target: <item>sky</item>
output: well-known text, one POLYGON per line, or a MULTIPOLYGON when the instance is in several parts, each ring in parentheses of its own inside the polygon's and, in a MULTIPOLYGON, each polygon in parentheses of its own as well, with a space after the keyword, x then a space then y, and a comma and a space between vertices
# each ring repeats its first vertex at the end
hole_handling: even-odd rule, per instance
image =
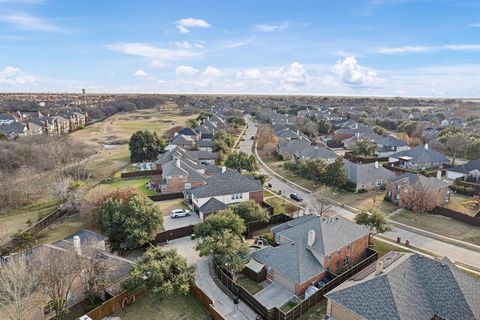
POLYGON ((80 1, 54 0, 0 0, 0 92, 80 92, 83 87, 89 92, 188 93, 224 93, 406 96, 443 97, 480 97, 480 0, 319 0, 313 1, 251 0, 224 1, 202 0, 130 0, 84 0, 80 1))

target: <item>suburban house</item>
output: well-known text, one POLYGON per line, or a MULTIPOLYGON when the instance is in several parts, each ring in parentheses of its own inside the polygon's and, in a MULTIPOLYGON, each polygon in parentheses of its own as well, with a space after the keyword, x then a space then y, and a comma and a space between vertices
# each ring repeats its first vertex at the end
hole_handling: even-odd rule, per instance
POLYGON ((170 145, 180 147, 187 150, 191 150, 195 144, 197 140, 196 141, 196 137, 194 137, 187 135, 176 134, 170 141, 170 145))
POLYGON ((0 125, 8 125, 13 123, 14 122, 18 122, 18 120, 14 115, 8 114, 0 114, 0 125))
POLYGON ((480 279, 475 278, 460 270, 446 257, 438 260, 413 253, 390 252, 376 262, 360 272, 325 295, 328 300, 327 305, 327 315, 329 319, 342 320, 374 320, 397 319, 433 320, 452 319, 480 319, 480 279))
POLYGON ((9 124, 4 124, 0 125, 0 132, 8 139, 14 139, 15 137, 22 136, 26 136, 28 135, 28 131, 27 127, 28 126, 23 123, 19 122, 13 122, 9 124))
POLYGON ((363 189, 366 190, 370 190, 379 188, 385 185, 386 181, 394 177, 395 173, 381 166, 378 162, 365 164, 355 163, 349 161, 344 158, 344 168, 348 181, 355 183, 356 187, 355 190, 356 192, 363 189))
POLYGON ((365 227, 357 224, 341 216, 327 218, 314 215, 305 215, 270 229, 273 233, 278 246, 274 247, 266 247, 253 252, 252 259, 258 264, 262 265, 267 271, 267 278, 298 296, 302 296, 307 288, 313 284, 326 278, 329 273, 337 274, 365 258, 366 251, 369 243, 369 230, 365 227))
POLYGON ((449 184, 437 178, 433 177, 426 177, 420 174, 410 173, 406 173, 392 178, 386 181, 386 198, 392 202, 396 204, 401 206, 401 196, 407 186, 414 186, 419 184, 427 190, 438 193, 438 203, 435 205, 441 205, 449 200, 450 191, 448 188, 449 184))
POLYGON ((324 147, 318 146, 309 146, 311 147, 301 149, 296 151, 294 155, 296 160, 303 159, 307 160, 312 159, 319 159, 323 160, 328 164, 332 163, 339 157, 336 153, 329 149, 324 147))
POLYGON ((220 172, 207 178, 204 185, 200 186, 184 191, 185 202, 190 205, 192 209, 198 214, 202 220, 209 214, 218 210, 212 211, 212 207, 216 208, 223 207, 219 204, 228 205, 252 200, 258 203, 263 203, 263 187, 260 181, 256 180, 251 176, 244 176, 234 170, 223 167, 220 172))
POLYGON ((480 177, 480 159, 472 160, 462 165, 461 165, 446 169, 446 173, 447 179, 453 180, 460 179, 464 181, 475 183, 479 183, 480 177))
POLYGON ((295 158, 295 153, 302 150, 312 147, 309 141, 304 139, 299 139, 301 140, 289 140, 279 143, 278 148, 278 154, 285 160, 291 160, 295 158))
POLYGON ((446 156, 434 150, 428 148, 428 144, 420 145, 408 150, 398 152, 390 155, 389 158, 389 163, 398 166, 402 168, 416 170, 421 170, 435 168, 443 168, 444 165, 448 165, 450 161, 446 156))
POLYGON ((406 142, 393 136, 388 136, 386 137, 382 137, 374 141, 379 147, 377 151, 377 156, 380 157, 387 157, 395 153, 409 150, 410 148, 406 142))
MULTIPOLYGON (((104 236, 89 230, 81 230, 61 240, 49 244, 45 244, 31 248, 27 251, 8 256, 0 257, 0 265, 8 260, 26 256, 27 261, 36 261, 40 259, 46 259, 49 261, 53 261, 61 255, 70 254, 76 254, 80 255, 85 254, 86 247, 96 250, 94 258, 102 262, 105 267, 104 289, 100 297, 103 300, 121 293, 121 283, 128 274, 133 266, 134 262, 110 253, 107 246, 107 238, 104 236)), ((40 292, 40 297, 44 304, 38 303, 37 307, 32 313, 29 319, 50 319, 54 316, 53 301, 50 301, 49 297, 40 292)), ((67 307, 71 307, 86 299, 84 283, 83 279, 77 278, 73 283, 71 288, 68 293, 67 302, 67 307)), ((89 259, 93 256, 89 254, 85 259, 89 259)))

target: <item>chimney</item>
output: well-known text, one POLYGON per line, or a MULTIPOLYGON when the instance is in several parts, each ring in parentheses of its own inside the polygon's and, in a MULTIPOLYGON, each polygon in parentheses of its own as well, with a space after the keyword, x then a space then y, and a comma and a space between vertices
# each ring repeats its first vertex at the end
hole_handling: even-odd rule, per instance
POLYGON ((308 231, 308 238, 307 242, 308 246, 312 246, 314 244, 315 240, 315 232, 313 229, 308 231))
POLYGON ((358 139, 360 136, 360 132, 356 132, 355 135, 358 139))
POLYGON ((300 135, 300 132, 297 128, 297 135, 300 135))
POLYGON ((436 176, 437 179, 440 180, 441 180, 442 173, 441 170, 438 170, 436 176))
POLYGON ((376 160, 374 165, 376 166, 374 167, 378 169, 379 167, 379 162, 377 161, 376 160))
POLYGON ((424 148, 425 146, 425 150, 428 150, 429 148, 428 143, 425 143, 424 148))
POLYGON ((221 168, 221 172, 224 173, 226 172, 226 166, 222 166, 221 168))
POLYGON ((380 275, 383 271, 384 261, 382 260, 378 260, 376 264, 375 275, 380 275))
POLYGON ((180 159, 177 158, 175 162, 175 163, 177 167, 180 167, 180 159))
POLYGON ((73 239, 74 252, 79 255, 81 255, 82 254, 81 249, 81 241, 79 236, 74 236, 73 239))

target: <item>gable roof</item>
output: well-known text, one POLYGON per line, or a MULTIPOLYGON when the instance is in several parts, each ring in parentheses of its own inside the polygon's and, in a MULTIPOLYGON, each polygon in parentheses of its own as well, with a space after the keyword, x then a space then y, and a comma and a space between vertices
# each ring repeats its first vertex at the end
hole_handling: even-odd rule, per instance
POLYGON ((336 153, 331 150, 324 147, 320 147, 316 146, 314 147, 304 148, 299 150, 295 152, 297 156, 306 159, 318 158, 323 159, 335 159, 338 157, 336 153))
POLYGON ((466 174, 474 170, 480 170, 480 159, 475 159, 477 160, 472 160, 462 165, 456 166, 452 168, 448 168, 447 171, 457 172, 458 173, 462 173, 466 174))
POLYGON ((224 172, 216 174, 206 179, 206 185, 193 188, 190 192, 194 195, 199 198, 211 197, 215 196, 258 191, 263 191, 263 187, 261 183, 250 176, 244 176, 234 170, 229 169, 224 172))
POLYGON ((285 142, 279 144, 279 152, 282 153, 286 152, 291 153, 295 153, 296 151, 311 147, 311 143, 306 140, 302 139, 298 140, 288 140, 285 142))
POLYGON ((441 180, 434 177, 426 177, 420 174, 417 174, 409 172, 398 176, 396 176, 388 180, 389 181, 393 183, 398 183, 403 181, 407 181, 409 185, 416 185, 414 184, 419 183, 422 185, 426 187, 432 188, 436 190, 444 187, 448 187, 450 185, 444 181, 441 180))
POLYGON ((192 136, 196 136, 199 134, 195 130, 187 127, 183 127, 178 133, 178 135, 192 136))
POLYGON ((386 266, 380 275, 375 274, 375 263, 363 271, 363 276, 359 277, 358 274, 326 294, 327 298, 343 306, 357 314, 363 319, 374 320, 393 319, 405 320, 409 319, 430 320, 436 315, 444 319, 480 319, 480 281, 459 270, 448 258, 444 258, 440 261, 412 253, 403 253, 391 252, 382 258, 386 266), (388 259, 398 259, 392 262, 388 259))
POLYGON ((227 208, 227 205, 217 199, 213 197, 206 202, 206 203, 200 207, 199 211, 205 214, 219 212, 217 211, 223 210, 227 208))
POLYGON ((368 229, 346 219, 341 216, 337 216, 330 218, 326 218, 314 215, 305 215, 272 228, 272 232, 277 236, 288 241, 288 242, 276 247, 269 247, 256 251, 252 254, 253 258, 280 273, 285 277, 297 283, 302 283, 325 271, 324 264, 324 257, 349 244, 369 234, 368 229), (311 229, 315 231, 315 241, 312 246, 308 246, 308 233, 311 229))
POLYGON ((370 182, 374 182, 378 180, 387 180, 395 177, 396 174, 380 165, 376 169, 375 163, 363 164, 357 164, 344 159, 344 169, 348 180, 358 184, 366 183, 370 182))
POLYGON ((423 145, 419 145, 411 149, 398 152, 391 155, 388 157, 394 158, 398 158, 402 157, 407 156, 412 158, 411 162, 416 163, 442 162, 449 162, 449 159, 444 155, 423 145))

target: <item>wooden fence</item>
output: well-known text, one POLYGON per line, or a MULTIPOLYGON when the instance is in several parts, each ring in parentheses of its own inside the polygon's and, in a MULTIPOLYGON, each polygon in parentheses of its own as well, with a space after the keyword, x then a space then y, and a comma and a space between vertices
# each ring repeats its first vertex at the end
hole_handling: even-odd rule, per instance
POLYGON ((480 226, 480 211, 473 217, 463 213, 446 208, 437 206, 431 212, 431 214, 441 215, 473 226, 480 226))
POLYGON ((272 215, 269 220, 270 221, 254 221, 247 223, 246 228, 245 236, 248 238, 252 237, 252 233, 257 230, 260 230, 274 224, 283 223, 292 220, 293 218, 284 214, 279 214, 275 215, 272 215))
POLYGON ((325 294, 338 286, 365 268, 370 265, 378 259, 378 253, 372 250, 367 249, 367 258, 358 263, 354 266, 336 277, 308 298, 304 300, 286 313, 281 310, 277 308, 273 308, 273 315, 272 320, 292 320, 300 318, 304 314, 311 308, 323 299, 325 294))
POLYGON ((461 194, 469 196, 480 195, 480 184, 464 181, 463 181, 459 179, 454 180, 454 184, 450 186, 451 189, 461 194))
POLYGON ((325 294, 347 280, 354 275, 365 268, 370 265, 378 259, 378 253, 367 248, 366 258, 341 274, 337 276, 311 296, 303 301, 287 312, 284 312, 276 307, 268 309, 243 287, 232 280, 231 276, 220 267, 214 263, 214 273, 220 281, 235 297, 240 299, 248 305, 258 314, 264 319, 269 320, 292 320, 297 319, 323 299, 325 294))
POLYGON ((371 157, 367 158, 355 155, 351 152, 347 152, 344 154, 344 158, 354 163, 361 163, 365 164, 369 163, 373 163, 377 161, 379 162, 383 162, 388 161, 388 157, 371 157))
POLYGON ((184 197, 183 195, 184 194, 180 192, 178 193, 171 193, 159 194, 151 196, 147 196, 153 201, 160 201, 176 199, 180 199, 184 197))
POLYGON ((140 171, 126 172, 122 172, 121 174, 121 178, 125 178, 142 177, 150 176, 155 175, 160 175, 162 174, 162 170, 160 169, 158 170, 146 170, 140 171))
POLYGON ((392 164, 386 163, 388 164, 383 164, 383 167, 389 170, 400 174, 409 173, 420 174, 426 177, 436 177, 437 173, 438 170, 442 171, 442 175, 446 174, 444 169, 440 169, 434 171, 432 172, 428 172, 414 171, 396 166, 390 165, 392 164))
POLYGON ((214 320, 225 320, 225 318, 217 311, 213 305, 214 301, 198 287, 194 285, 193 284, 190 288, 191 293, 195 295, 195 296, 207 310, 210 315, 213 319, 214 320))
POLYGON ((189 226, 182 227, 175 229, 165 231, 157 234, 155 238, 151 243, 151 244, 156 245, 164 243, 168 241, 178 239, 184 237, 193 235, 194 225, 187 225, 189 226))
POLYGON ((96 308, 87 313, 87 316, 94 320, 100 320, 106 317, 111 315, 115 312, 119 310, 124 310, 129 304, 133 302, 138 295, 130 297, 127 292, 123 292, 117 295, 106 301, 96 308))

